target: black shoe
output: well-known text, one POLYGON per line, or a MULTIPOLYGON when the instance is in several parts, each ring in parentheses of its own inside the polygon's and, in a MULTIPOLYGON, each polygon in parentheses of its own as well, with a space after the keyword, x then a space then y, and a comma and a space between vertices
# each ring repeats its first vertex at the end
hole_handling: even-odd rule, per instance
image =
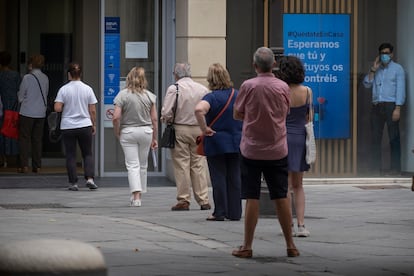
POLYGON ((211 205, 209 203, 201 205, 200 210, 210 210, 211 209, 211 205))
POLYGON ((234 221, 240 221, 240 218, 236 219, 238 218, 226 218, 227 220, 234 221))
POLYGON ((211 215, 205 219, 208 221, 223 221, 226 219, 223 217, 216 217, 212 215, 211 215))
POLYGON ((411 189, 414 193, 414 175, 412 178, 412 184, 411 189))

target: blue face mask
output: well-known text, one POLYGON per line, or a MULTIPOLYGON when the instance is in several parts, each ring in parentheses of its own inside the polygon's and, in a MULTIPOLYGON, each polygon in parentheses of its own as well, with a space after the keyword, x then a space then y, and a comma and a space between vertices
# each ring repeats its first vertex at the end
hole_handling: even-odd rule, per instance
POLYGON ((381 62, 384 64, 388 64, 391 60, 391 58, 389 54, 381 54, 381 62))

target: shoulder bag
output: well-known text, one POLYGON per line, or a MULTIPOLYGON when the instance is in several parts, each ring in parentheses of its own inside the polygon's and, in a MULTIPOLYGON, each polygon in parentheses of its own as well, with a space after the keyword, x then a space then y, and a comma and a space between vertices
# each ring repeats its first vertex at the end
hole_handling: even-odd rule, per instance
POLYGON ((178 97, 179 92, 178 87, 178 83, 175 84, 176 88, 176 94, 175 103, 173 109, 173 118, 172 122, 169 122, 164 130, 161 140, 161 147, 168 148, 174 148, 176 139, 175 133, 174 122, 176 113, 178 97))
POLYGON ((309 89, 307 92, 307 103, 311 105, 308 108, 308 115, 309 119, 308 118, 308 123, 305 124, 306 134, 306 143, 305 141, 306 147, 306 153, 305 160, 306 158, 306 163, 310 165, 310 164, 315 163, 316 159, 316 144, 314 135, 313 118, 309 117, 311 115, 310 110, 313 110, 313 105, 311 104, 309 98, 309 89))
MULTIPOLYGON (((232 98, 234 94, 234 87, 225 105, 222 109, 211 122, 209 125, 210 129, 216 121, 217 121, 227 108, 230 103, 232 98)), ((205 156, 204 147, 204 135, 201 135, 196 138, 197 149, 196 147, 196 150, 197 154, 205 156)))
MULTIPOLYGON (((49 138, 50 142, 55 143, 61 140, 61 131, 60 127, 61 121, 61 112, 59 112, 51 111, 47 117, 47 121, 49 129, 49 138)), ((43 93, 42 88, 38 79, 35 75, 31 73, 31 74, 36 80, 39 86, 43 101, 45 106, 47 107, 46 101, 43 93)))

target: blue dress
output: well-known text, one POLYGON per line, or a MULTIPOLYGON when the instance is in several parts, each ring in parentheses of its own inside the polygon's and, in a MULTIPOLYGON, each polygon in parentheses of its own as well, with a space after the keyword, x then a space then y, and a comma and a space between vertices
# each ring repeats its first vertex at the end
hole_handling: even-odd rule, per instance
POLYGON ((299 172, 308 171, 310 167, 306 162, 305 158, 306 152, 306 148, 305 144, 306 136, 305 124, 307 123, 307 114, 309 103, 304 105, 290 108, 290 112, 286 119, 287 134, 288 152, 288 170, 294 172, 299 172))

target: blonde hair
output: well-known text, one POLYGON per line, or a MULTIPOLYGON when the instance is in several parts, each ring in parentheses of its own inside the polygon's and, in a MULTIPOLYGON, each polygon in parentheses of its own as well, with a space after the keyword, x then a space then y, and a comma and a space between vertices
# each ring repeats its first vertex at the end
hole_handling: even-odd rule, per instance
POLYGON ((219 63, 215 63, 209 66, 207 77, 207 81, 209 84, 209 89, 214 90, 223 89, 227 89, 233 86, 233 84, 230 78, 230 75, 226 68, 225 68, 219 63))
POLYGON ((147 80, 145 76, 145 71, 143 67, 135 67, 131 69, 126 78, 126 88, 130 90, 133 94, 134 93, 136 92, 141 93, 147 88, 148 84, 147 80))

